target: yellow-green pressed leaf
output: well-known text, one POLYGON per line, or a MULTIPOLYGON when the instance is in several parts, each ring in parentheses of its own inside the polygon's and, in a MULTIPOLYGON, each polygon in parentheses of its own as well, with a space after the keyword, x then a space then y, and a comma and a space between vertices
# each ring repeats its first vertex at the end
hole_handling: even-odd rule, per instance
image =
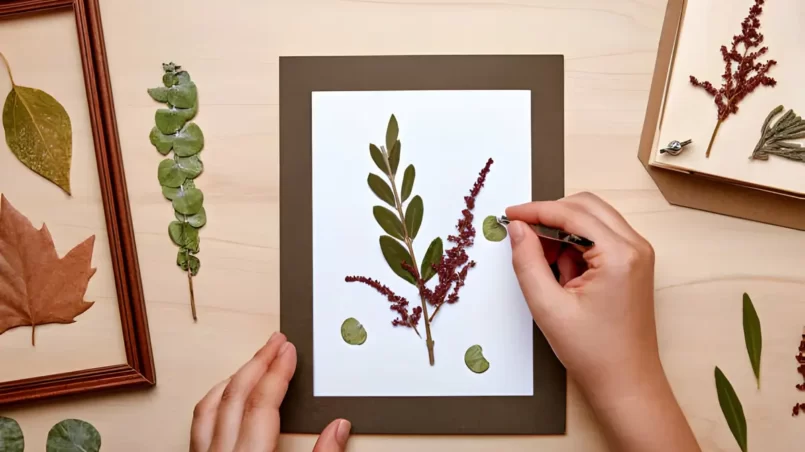
POLYGON ((407 200, 411 193, 413 188, 415 177, 415 169, 413 165, 409 165, 405 170, 401 187, 401 199, 404 203, 407 200))
POLYGON ((199 126, 194 123, 187 123, 175 136, 173 146, 174 151, 178 157, 188 157, 196 154, 202 150, 204 143, 204 139, 203 134, 199 126))
POLYGON ((386 233, 397 239, 404 240, 404 236, 402 226, 402 224, 396 214, 395 214, 388 209, 381 206, 375 206, 373 209, 373 215, 377 222, 386 233))
POLYGON ((429 280, 437 273, 432 266, 440 264, 443 253, 443 243, 442 238, 438 237, 432 241, 427 250, 422 261, 420 274, 422 279, 427 282, 429 280))
POLYGON ((151 143, 162 155, 166 155, 170 152, 173 147, 175 135, 166 135, 161 132, 157 127, 153 127, 151 131, 149 138, 151 143))
POLYGON ((422 222, 424 212, 424 208, 422 198, 419 196, 415 196, 409 203, 405 213, 405 217, 406 229, 412 240, 416 237, 422 222))
POLYGON ((403 268, 402 263, 404 262, 413 267, 412 259, 408 251, 396 240, 389 236, 381 236, 379 240, 381 251, 390 268, 400 277, 410 283, 416 285, 416 278, 407 270, 403 268))
POLYGON ((374 144, 369 144, 370 155, 372 159, 376 165, 384 174, 388 174, 388 170, 385 159, 381 150, 374 144))
POLYGON ((486 372, 489 368, 490 364, 483 355, 481 345, 473 345, 466 350, 464 359, 467 366, 471 371, 478 374, 486 372))
POLYGON ((393 193, 389 185, 378 176, 374 174, 370 173, 367 179, 367 183, 374 194, 379 198, 391 206, 396 207, 393 193))
POLYGON ((196 276, 200 269, 200 260, 195 256, 189 253, 182 249, 181 248, 177 254, 177 265, 183 270, 188 272, 188 267, 192 276, 196 276))
POLYGON ((741 402, 738 397, 730 382, 719 368, 715 367, 714 373, 718 399, 720 407, 730 429, 740 448, 743 452, 747 452, 747 425, 741 402))
POLYGON ((362 345, 367 340, 367 332, 360 322, 354 318, 348 318, 342 323, 341 330, 341 336, 346 343, 352 345, 362 345))
POLYGON ((193 215, 185 215, 175 212, 175 216, 177 220, 188 223, 192 226, 196 228, 200 228, 204 226, 207 221, 206 212, 203 206, 199 211, 199 212, 193 215))
POLYGON ((386 148, 390 154, 396 143, 398 139, 399 131, 398 125, 396 117, 392 114, 390 118, 387 126, 386 137, 386 148))
POLYGON ((0 450, 4 452, 24 452, 24 437, 21 429, 18 423, 13 419, 5 417, 0 417, 0 450))
POLYGON ((70 174, 72 150, 72 131, 70 118, 63 106, 53 97, 41 90, 16 85, 12 85, 3 108, 3 125, 7 144, 14 155, 27 167, 57 185, 70 195, 70 174))
POLYGON ((203 200, 203 195, 201 191, 195 188, 180 188, 172 200, 174 210, 185 215, 193 215, 199 212, 202 206, 203 200))
POLYGON ((743 293, 743 326, 746 346, 752 368, 756 378, 758 389, 760 388, 760 370, 762 346, 762 333, 759 318, 751 299, 748 294, 743 293))
POLYGON ((68 419, 60 422, 53 426, 47 435, 46 452, 98 452, 101 447, 101 437, 96 428, 87 422, 76 419, 68 419))
POLYGON ((507 231, 505 227, 499 223, 495 216, 487 216, 484 220, 482 226, 483 235, 487 240, 495 242, 499 242, 507 237, 507 231))

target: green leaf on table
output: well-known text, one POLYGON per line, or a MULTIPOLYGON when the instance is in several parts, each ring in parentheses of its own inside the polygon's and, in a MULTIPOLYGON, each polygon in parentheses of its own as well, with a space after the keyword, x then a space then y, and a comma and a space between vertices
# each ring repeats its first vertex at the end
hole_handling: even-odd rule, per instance
POLYGON ((361 323, 354 318, 348 318, 342 323, 341 330, 341 336, 346 343, 352 345, 362 345, 367 340, 367 332, 361 323))
POLYGON ((181 247, 186 248, 196 254, 199 250, 199 237, 198 230, 189 224, 178 221, 174 221, 170 223, 168 232, 170 237, 175 244, 181 247))
POLYGON ((396 207, 394 196, 392 191, 388 184, 375 174, 370 173, 367 180, 369 187, 376 196, 393 207, 396 207))
POLYGON ((437 273, 432 266, 440 264, 443 253, 443 242, 441 238, 437 237, 430 244, 424 256, 421 266, 420 274, 422 279, 427 282, 429 280, 437 273))
POLYGON ((155 114, 155 119, 156 125, 160 132, 167 135, 174 134, 180 130, 187 120, 185 113, 179 110, 173 108, 169 109, 161 108, 155 114))
POLYGON ((497 242, 501 241, 507 237, 507 231, 505 227, 499 223, 495 216, 490 215, 485 218, 483 222, 482 227, 483 234, 486 239, 490 241, 497 242))
POLYGON ((12 88, 6 98, 2 115, 2 119, 7 145, 16 158, 28 168, 55 184, 70 195, 70 175, 72 151, 72 130, 70 118, 63 106, 53 97, 41 90, 12 84, 12 88))
POLYGON ((174 210, 185 215, 193 215, 199 212, 202 207, 203 199, 203 194, 199 189, 193 188, 180 188, 180 189, 172 200, 174 210))
POLYGON ((386 148, 390 155, 398 139, 399 131, 398 123, 396 117, 392 114, 389 120, 387 127, 386 136, 385 140, 386 148))
POLYGON ((180 157, 188 157, 196 154, 202 150, 204 143, 203 133, 198 125, 194 123, 188 123, 176 133, 173 146, 175 154, 180 157))
POLYGON ((404 240, 402 224, 396 214, 395 214, 388 209, 381 206, 375 206, 373 209, 373 216, 384 231, 391 236, 400 240, 404 240))
POLYGON ((178 108, 186 109, 191 108, 196 104, 197 98, 197 89, 195 83, 191 82, 186 83, 180 83, 170 88, 167 93, 167 99, 168 103, 178 108))
POLYGON ((184 271, 188 271, 188 266, 192 276, 196 276, 200 269, 200 260, 195 256, 189 253, 184 250, 180 249, 177 255, 177 265, 184 271))
POLYGON ((186 175, 181 170, 174 159, 165 159, 158 165, 158 180, 162 186, 174 188, 179 187, 183 184, 186 179, 186 175))
POLYGON ((162 80, 165 87, 171 87, 175 85, 179 82, 177 75, 173 72, 166 72, 163 76, 162 80))
POLYGON ((415 167, 411 164, 405 170, 401 187, 401 201, 404 202, 407 200, 411 193, 413 188, 415 177, 415 167))
POLYGON ((180 221, 189 223, 192 226, 196 228, 200 228, 204 226, 207 221, 206 212, 203 206, 196 214, 192 215, 185 215, 178 212, 174 212, 177 220, 180 221))
POLYGON ((174 145, 175 135, 166 135, 161 132, 158 127, 153 127, 149 136, 150 141, 162 155, 166 155, 170 152, 174 145))
POLYGON ((382 151, 374 144, 370 144, 369 147, 370 151, 370 155, 372 159, 376 165, 384 174, 388 174, 388 170, 385 158, 382 151))
POLYGON ((399 165, 401 150, 401 143, 398 139, 395 144, 389 152, 389 165, 393 174, 396 174, 399 165))
POLYGON ((481 345, 473 345, 466 350, 464 359, 467 366, 472 372, 479 374, 486 372, 489 368, 490 364, 483 355, 481 345))
POLYGON ((148 94, 156 101, 159 102, 164 103, 168 101, 168 94, 169 88, 163 86, 161 87, 151 88, 147 90, 148 94))
POLYGON ((194 179, 202 173, 203 169, 203 163, 200 159, 198 155, 194 155, 190 157, 177 157, 175 160, 176 164, 180 171, 184 174, 187 179, 194 179))
POLYGON ((24 452, 24 438, 23 433, 18 423, 13 419, 5 417, 0 417, 0 451, 7 452, 24 452))
POLYGON ((410 238, 414 239, 418 232, 422 222, 424 212, 424 208, 422 198, 417 195, 409 203, 405 213, 405 217, 406 229, 410 238))
POLYGON ((747 426, 745 417, 741 403, 735 391, 727 378, 719 368, 715 366, 715 380, 718 398, 720 407, 730 429, 739 446, 743 452, 747 452, 747 426))
POLYGON ((101 436, 94 426, 85 421, 74 419, 68 419, 60 422, 53 426, 47 435, 46 452, 98 452, 101 447, 101 436))
POLYGON ((760 321, 754 306, 748 294, 743 293, 743 327, 746 346, 750 361, 756 378, 758 389, 760 388, 760 371, 762 344, 762 335, 760 321))
POLYGON ((381 251, 390 268, 400 277, 410 283, 416 285, 416 278, 407 270, 402 267, 403 261, 413 268, 413 261, 408 251, 396 240, 389 236, 381 236, 379 240, 381 251))

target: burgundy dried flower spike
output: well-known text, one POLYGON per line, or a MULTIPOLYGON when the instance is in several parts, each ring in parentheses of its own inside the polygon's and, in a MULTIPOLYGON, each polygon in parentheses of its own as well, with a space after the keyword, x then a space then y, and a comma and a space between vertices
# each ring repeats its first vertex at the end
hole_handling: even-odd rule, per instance
POLYGON ((725 64, 725 70, 722 76, 723 82, 722 86, 717 90, 710 81, 700 81, 691 74, 690 79, 691 84, 704 90, 713 97, 718 110, 717 122, 706 152, 705 156, 709 158, 714 141, 721 125, 731 114, 737 113, 739 103, 750 93, 760 86, 774 87, 777 81, 767 75, 772 66, 778 63, 774 60, 769 60, 764 63, 756 60, 768 52, 768 47, 760 47, 764 40, 764 35, 758 31, 761 25, 759 17, 762 13, 765 0, 755 0, 755 4, 750 9, 749 14, 741 24, 742 28, 741 34, 733 36, 732 42, 729 49, 725 46, 721 46, 720 51, 725 64))

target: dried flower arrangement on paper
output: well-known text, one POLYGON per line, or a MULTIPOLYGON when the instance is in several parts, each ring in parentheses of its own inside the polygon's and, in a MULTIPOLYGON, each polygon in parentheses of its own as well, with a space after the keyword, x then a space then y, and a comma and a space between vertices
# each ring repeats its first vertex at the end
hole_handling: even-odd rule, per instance
MULTIPOLYGON (((46 444, 46 452, 65 452, 69 451, 94 452, 99 452, 101 447, 101 435, 94 426, 86 421, 75 419, 65 419, 52 427, 48 433, 46 444)), ((0 417, 0 449, 4 452, 24 452, 25 448, 24 435, 18 423, 13 419, 5 417, 0 417)))
POLYGON ((473 245, 476 231, 472 224, 475 201, 486 179, 493 161, 489 159, 479 174, 468 196, 464 197, 465 206, 456 225, 457 232, 446 239, 454 246, 445 251, 441 237, 433 238, 419 265, 414 252, 414 242, 423 220, 424 206, 422 198, 417 195, 405 204, 412 193, 415 179, 414 165, 408 165, 403 174, 401 185, 397 183, 397 171, 400 163, 401 145, 396 117, 392 115, 387 126, 385 146, 369 145, 370 156, 388 182, 375 174, 369 174, 367 182, 372 192, 394 210, 381 206, 374 206, 373 211, 375 219, 387 235, 382 235, 379 240, 380 249, 390 268, 401 278, 416 287, 421 303, 409 311, 409 301, 379 281, 365 276, 346 276, 345 282, 357 282, 370 286, 384 296, 391 304, 390 309, 398 314, 391 325, 410 328, 420 337, 419 322, 423 321, 425 338, 430 364, 435 364, 434 343, 431 327, 433 320, 444 304, 455 304, 459 299, 459 294, 469 271, 477 264, 469 258, 466 249, 473 245), (433 290, 426 285, 436 275, 438 281, 433 290), (429 307, 434 310, 429 315, 429 307))
POLYGON ((741 34, 733 36, 730 48, 722 45, 720 51, 725 64, 725 70, 722 76, 723 82, 722 86, 717 90, 710 81, 700 81, 692 74, 689 79, 692 85, 701 88, 714 98, 714 102, 717 107, 717 121, 706 151, 706 157, 709 158, 715 139, 722 124, 729 116, 738 112, 738 105, 746 96, 760 86, 775 86, 777 81, 767 75, 771 68, 778 63, 774 60, 769 60, 765 62, 757 62, 759 58, 768 52, 768 47, 760 47, 764 40, 764 35, 758 31, 761 25, 759 17, 762 13, 765 0, 755 0, 755 4, 750 9, 749 14, 741 24, 742 28, 741 34))
POLYGON ((0 194, 0 260, 6 264, 0 266, 0 335, 11 328, 31 326, 31 341, 34 346, 36 326, 46 324, 67 324, 75 322, 75 318, 93 306, 94 302, 83 301, 89 281, 96 271, 91 265, 95 236, 91 236, 75 247, 60 259, 46 225, 37 230, 26 217, 16 210, 4 196, 0 194))
POLYGON ((21 86, 15 83, 10 66, 4 55, 0 52, 0 58, 5 64, 12 87, 6 98, 3 109, 3 126, 8 147, 21 163, 58 186, 70 196, 70 174, 72 151, 72 130, 70 118, 63 106, 55 99, 45 92, 38 89, 21 86))
POLYGON ((155 115, 156 126, 150 132, 150 140, 160 154, 167 155, 173 150, 173 158, 165 158, 159 165, 157 175, 162 188, 162 194, 172 202, 176 220, 171 222, 168 228, 169 237, 179 247, 176 263, 187 275, 190 294, 190 301, 193 320, 197 320, 193 283, 193 277, 198 274, 200 267, 200 259, 196 256, 199 251, 199 229, 207 223, 206 211, 203 206, 203 192, 195 186, 194 180, 203 172, 203 164, 199 157, 205 141, 200 127, 190 120, 196 115, 198 108, 197 89, 188 72, 173 63, 163 64, 163 86, 147 90, 149 94, 156 101, 167 104, 168 108, 160 108, 155 115))
POLYGON ((770 155, 772 155, 791 160, 805 162, 805 148, 800 144, 789 141, 805 138, 805 121, 790 109, 771 126, 772 119, 783 111, 784 107, 780 105, 770 112, 765 120, 761 129, 761 136, 750 158, 757 160, 768 160, 770 155))

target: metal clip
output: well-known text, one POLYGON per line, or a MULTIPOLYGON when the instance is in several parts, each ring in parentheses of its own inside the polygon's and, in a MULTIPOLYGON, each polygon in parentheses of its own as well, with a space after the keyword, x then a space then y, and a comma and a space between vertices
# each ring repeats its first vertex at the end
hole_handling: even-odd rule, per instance
POLYGON ((673 156, 677 156, 682 152, 684 147, 692 143, 692 140, 686 140, 682 142, 675 140, 669 143, 665 148, 659 150, 660 154, 668 153, 673 156))

